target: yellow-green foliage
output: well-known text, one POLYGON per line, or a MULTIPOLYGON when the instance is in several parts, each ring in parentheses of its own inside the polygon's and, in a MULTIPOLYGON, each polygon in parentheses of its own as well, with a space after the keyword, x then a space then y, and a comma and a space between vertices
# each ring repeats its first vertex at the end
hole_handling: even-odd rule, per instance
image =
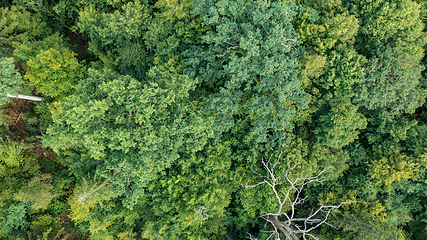
POLYGON ((115 195, 112 193, 111 184, 107 181, 103 181, 96 177, 93 179, 87 178, 89 179, 84 178, 80 184, 75 187, 73 195, 69 198, 68 202, 71 207, 71 213, 70 215, 73 220, 77 222, 81 222, 87 220, 85 219, 91 210, 98 204, 102 205, 104 201, 110 200, 115 195))
POLYGON ((12 48, 13 45, 17 42, 21 42, 33 37, 37 36, 47 29, 43 23, 38 19, 33 17, 29 12, 21 11, 17 10, 16 6, 12 6, 11 8, 0 8, 0 47, 12 48))
POLYGON ((307 46, 311 49, 323 55, 329 50, 335 47, 342 48, 347 48, 354 43, 359 27, 359 21, 355 15, 349 13, 342 5, 341 1, 336 1, 331 1, 307 1, 306 5, 302 5, 300 10, 300 17, 295 20, 295 24, 301 37, 301 40, 305 41, 307 46))
POLYGON ((55 239, 62 234, 63 234, 65 229, 60 220, 58 217, 54 217, 51 215, 43 214, 45 215, 39 215, 34 217, 34 218, 29 225, 29 227, 32 233, 32 235, 38 239, 55 239))
POLYGON ((28 148, 29 150, 29 146, 21 142, 17 142, 9 140, 5 140, 7 141, 0 141, 0 161, 6 164, 7 167, 16 167, 22 164, 25 159, 24 153, 28 148))
POLYGON ((59 50, 51 48, 45 51, 42 50, 36 57, 31 59, 27 62, 28 66, 28 71, 24 77, 29 80, 30 84, 35 86, 37 90, 46 96, 54 98, 62 97, 70 93, 76 84, 86 76, 86 68, 81 64, 78 61, 74 56, 73 52, 66 48, 59 50))
POLYGON ((22 201, 30 203, 32 211, 36 211, 40 209, 46 209, 50 203, 52 199, 58 195, 53 193, 53 186, 51 183, 51 175, 47 174, 40 174, 35 176, 25 185, 20 189, 18 193, 16 193, 14 197, 16 201, 22 201))
POLYGON ((365 129, 367 125, 366 118, 362 114, 357 111, 358 107, 347 101, 332 99, 330 102, 330 108, 328 114, 320 116, 319 118, 321 126, 320 126, 312 132, 317 134, 320 141, 327 146, 338 149, 343 147, 347 145, 357 139, 360 133, 359 129, 365 129))
POLYGON ((427 159, 424 155, 417 159, 413 159, 402 152, 400 147, 393 144, 389 142, 385 142, 372 147, 375 153, 370 163, 370 174, 372 178, 376 180, 377 185, 384 187, 385 191, 390 192, 395 185, 410 179, 417 180, 418 176, 418 168, 416 168, 417 165, 426 166, 427 164, 427 159))
POLYGON ((411 55, 418 60, 422 59, 424 55, 423 51, 423 47, 426 43, 427 38, 423 31, 425 25, 420 17, 421 11, 421 6, 416 1, 406 0, 393 1, 385 0, 371 1, 373 0, 362 0, 353 2, 350 6, 356 15, 358 19, 364 19, 360 25, 359 33, 357 37, 356 45, 365 55, 369 55, 375 51, 375 49, 382 45, 389 45, 400 48, 403 51, 411 55))

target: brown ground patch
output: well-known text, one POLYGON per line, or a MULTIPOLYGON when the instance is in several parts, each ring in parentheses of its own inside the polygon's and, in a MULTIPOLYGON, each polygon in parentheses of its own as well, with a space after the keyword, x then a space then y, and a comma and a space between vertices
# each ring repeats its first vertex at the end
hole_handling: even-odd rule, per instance
MULTIPOLYGON (((27 122, 24 115, 27 112, 33 111, 34 105, 29 101, 21 99, 15 99, 1 107, 0 111, 3 111, 3 116, 4 120, 3 127, 9 130, 9 136, 12 140, 17 141, 23 141, 28 143, 26 138, 33 134, 29 131, 27 126, 27 122)), ((55 154, 52 149, 48 148, 44 148, 41 143, 40 138, 31 142, 34 148, 33 149, 34 152, 38 157, 46 159, 51 159, 55 154)))
POLYGON ((25 142, 25 137, 29 135, 28 130, 26 126, 26 122, 23 116, 24 113, 33 110, 33 105, 29 101, 21 99, 15 99, 10 102, 2 106, 3 116, 7 117, 6 121, 3 124, 4 127, 10 131, 10 137, 14 140, 24 140, 25 142))

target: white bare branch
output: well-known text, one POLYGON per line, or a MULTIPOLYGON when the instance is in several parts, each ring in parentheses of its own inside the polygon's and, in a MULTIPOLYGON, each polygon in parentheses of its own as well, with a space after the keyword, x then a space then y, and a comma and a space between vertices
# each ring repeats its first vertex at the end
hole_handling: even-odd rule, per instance
MULTIPOLYGON (((230 50, 232 50, 236 48, 238 48, 241 46, 235 46, 231 47, 228 47, 226 51, 222 54, 216 55, 218 58, 223 57, 228 53, 230 53, 230 50)), ((228 42, 227 43, 232 45, 234 45, 228 42)))
MULTIPOLYGON (((300 235, 304 239, 319 239, 309 232, 324 224, 336 229, 337 228, 327 222, 329 216, 335 210, 346 204, 361 202, 356 200, 356 196, 352 199, 341 203, 337 205, 321 205, 318 209, 314 210, 306 217, 296 217, 298 209, 296 207, 305 203, 307 196, 302 196, 304 187, 311 183, 318 182, 318 183, 329 180, 323 176, 326 172, 331 172, 332 167, 325 168, 319 173, 313 177, 309 177, 309 172, 305 177, 292 179, 289 173, 294 170, 298 163, 292 163, 295 157, 289 160, 287 164, 287 169, 284 176, 277 176, 275 173, 275 168, 278 164, 283 154, 283 148, 277 159, 272 161, 272 154, 266 162, 262 157, 261 163, 266 172, 266 176, 251 170, 262 180, 255 184, 246 186, 242 185, 242 187, 249 188, 256 187, 266 183, 270 187, 274 194, 278 204, 278 208, 276 212, 268 213, 263 213, 260 217, 266 221, 272 228, 268 239, 272 239, 273 235, 275 240, 280 239, 280 234, 285 235, 285 240, 298 240, 300 235), (278 191, 278 187, 284 184, 289 186, 285 189, 278 191), (279 182, 281 178, 285 179, 279 182)), ((248 239, 255 239, 250 234, 248 239)))
POLYGON ((208 219, 209 217, 208 213, 207 215, 208 209, 201 205, 199 208, 200 209, 194 209, 196 218, 195 217, 195 221, 201 220, 200 221, 200 226, 201 226, 203 221, 208 219))

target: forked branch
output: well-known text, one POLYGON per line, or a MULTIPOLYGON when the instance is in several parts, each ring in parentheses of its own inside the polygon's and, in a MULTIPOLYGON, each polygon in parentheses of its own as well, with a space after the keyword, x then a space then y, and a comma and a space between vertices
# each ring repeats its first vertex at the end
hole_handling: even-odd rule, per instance
MULTIPOLYGON (((298 240, 301 236, 303 240, 312 239, 319 239, 309 232, 325 224, 333 228, 334 226, 327 222, 328 218, 333 211, 346 204, 355 203, 356 195, 352 200, 343 202, 337 205, 322 205, 316 210, 312 210, 308 216, 304 217, 297 216, 297 206, 305 203, 307 196, 303 196, 302 192, 306 185, 316 182, 322 182, 328 180, 323 175, 327 172, 331 172, 332 167, 325 168, 319 173, 312 177, 306 176, 301 178, 291 179, 289 172, 294 170, 298 163, 291 164, 295 158, 288 160, 287 169, 284 176, 277 176, 275 169, 279 162, 283 153, 283 148, 277 159, 272 159, 272 155, 266 162, 263 157, 261 163, 267 174, 261 174, 251 170, 263 180, 253 185, 241 186, 246 188, 250 188, 259 186, 263 184, 267 184, 273 192, 278 204, 277 212, 267 213, 263 213, 260 217, 270 224, 273 230, 269 232, 267 240, 272 239, 279 240, 281 235, 284 235, 286 240, 298 240), (278 187, 284 184, 289 185, 289 188, 279 190, 278 187)), ((250 233, 248 239, 256 239, 250 233)))

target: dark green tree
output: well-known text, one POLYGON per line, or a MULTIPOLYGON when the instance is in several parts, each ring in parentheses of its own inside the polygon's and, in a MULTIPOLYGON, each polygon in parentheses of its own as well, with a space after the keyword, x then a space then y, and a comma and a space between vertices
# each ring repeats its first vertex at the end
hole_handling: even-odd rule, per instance
POLYGON ((396 48, 387 47, 377 49, 374 56, 368 60, 365 70, 365 76, 363 80, 356 84, 355 89, 355 94, 353 101, 356 105, 365 109, 364 114, 368 117, 379 119, 391 120, 405 113, 412 113, 423 104, 427 95, 426 91, 420 88, 419 81, 421 77, 421 72, 425 69, 414 57, 396 48))
POLYGON ((19 90, 23 83, 21 75, 17 69, 15 69, 14 60, 13 58, 9 58, 3 57, 4 58, 0 58, 0 90, 1 94, 0 99, 0 105, 1 105, 5 104, 8 100, 7 94, 13 95, 15 96, 17 95, 19 90))
POLYGON ((46 30, 44 28, 45 26, 41 20, 34 17, 29 12, 17 10, 16 6, 13 6, 9 8, 0 8, 0 53, 10 55, 10 50, 13 50, 13 45, 17 43, 22 42, 37 36, 46 30))
POLYGON ((148 58, 150 67, 156 66, 161 70, 167 70, 171 72, 182 73, 185 67, 185 64, 182 58, 181 53, 190 46, 201 42, 201 37, 209 27, 203 23, 203 16, 195 16, 190 13, 193 8, 193 2, 190 0, 181 1, 175 0, 172 1, 158 0, 154 6, 154 16, 151 20, 148 26, 148 30, 145 34, 145 43, 150 51, 148 58))
POLYGON ((295 13, 293 3, 283 4, 264 1, 251 2, 222 0, 220 1, 196 1, 194 14, 203 16, 205 23, 213 28, 203 38, 203 45, 194 46, 185 53, 189 67, 185 72, 191 77, 197 78, 200 83, 199 91, 200 96, 206 96, 206 102, 209 112, 215 116, 214 131, 218 140, 233 127, 236 122, 247 120, 251 123, 250 135, 260 143, 265 143, 270 146, 281 145, 289 142, 289 132, 292 128, 291 122, 297 108, 305 108, 310 97, 301 88, 297 76, 298 61, 300 54, 298 36, 290 23, 295 13))
POLYGON ((347 211, 335 214, 337 216, 332 217, 331 221, 337 228, 342 229, 343 233, 339 234, 341 239, 345 240, 356 239, 372 239, 385 240, 390 239, 403 240, 407 240, 407 234, 401 229, 394 226, 387 221, 379 219, 368 212, 364 212, 359 210, 360 211, 353 214, 347 211))
POLYGON ((147 61, 148 56, 146 46, 144 42, 144 34, 147 30, 152 11, 150 6, 148 6, 147 1, 137 1, 126 4, 112 12, 102 12, 103 9, 98 10, 95 4, 90 4, 79 12, 80 17, 77 25, 81 32, 87 33, 90 38, 89 49, 92 53, 100 59, 106 68, 113 69, 125 74, 141 79, 143 78, 148 70, 147 61))

